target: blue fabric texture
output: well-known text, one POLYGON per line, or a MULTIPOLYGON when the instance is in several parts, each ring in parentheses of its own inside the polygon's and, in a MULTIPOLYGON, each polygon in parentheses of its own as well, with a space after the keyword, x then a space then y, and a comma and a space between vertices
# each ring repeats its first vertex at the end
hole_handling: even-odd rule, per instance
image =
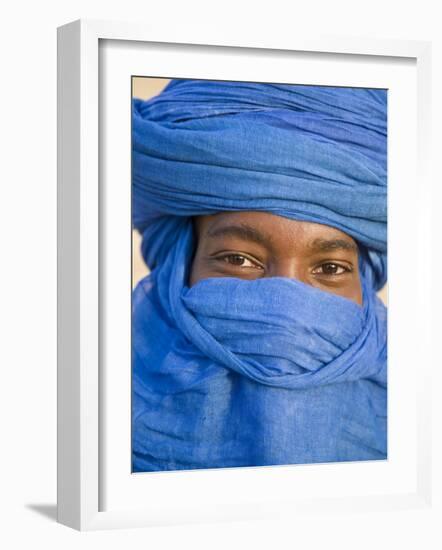
POLYGON ((386 282, 387 95, 385 90, 187 80, 173 80, 160 95, 148 101, 133 101, 133 223, 143 236, 142 253, 152 272, 134 289, 132 322, 133 472, 147 471, 383 459, 387 454, 387 343, 386 310, 375 293, 386 282), (221 211, 261 210, 293 219, 326 224, 350 234, 359 244, 363 306, 292 279, 277 277, 247 281, 229 277, 203 279, 189 289, 188 278, 195 243, 190 217, 221 211))

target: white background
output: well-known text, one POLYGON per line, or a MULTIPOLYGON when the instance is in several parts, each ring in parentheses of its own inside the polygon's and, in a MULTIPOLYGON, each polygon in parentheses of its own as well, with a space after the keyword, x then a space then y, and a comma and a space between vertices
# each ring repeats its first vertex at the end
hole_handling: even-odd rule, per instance
MULTIPOLYGON (((3 9, 1 34, 2 72, 0 126, 2 135, 0 216, 2 244, 1 310, 2 314, 0 410, 1 426, 1 516, 0 544, 5 548, 96 548, 98 544, 111 548, 148 547, 153 549, 250 547, 257 548, 336 548, 381 549, 394 547, 431 549, 441 547, 442 533, 436 522, 441 516, 440 500, 431 511, 405 511, 385 514, 294 518, 291 522, 272 521, 84 533, 77 533, 55 523, 56 465, 56 204, 56 27, 79 17, 152 22, 165 29, 181 26, 191 29, 203 25, 216 35, 245 32, 249 37, 264 35, 271 39, 283 34, 290 36, 298 29, 319 33, 434 41, 434 110, 435 146, 442 146, 436 129, 442 127, 441 109, 438 100, 442 95, 442 43, 441 20, 434 2, 342 1, 281 2, 276 0, 260 5, 256 2, 163 1, 97 0, 18 2, 3 9)), ((442 416, 439 396, 442 389, 434 387, 436 444, 434 477, 440 494, 442 462, 440 440, 442 416)), ((435 287, 435 304, 440 306, 441 290, 435 287)), ((434 274, 442 273, 440 260, 436 258, 434 274)), ((434 230, 442 237, 441 224, 435 221, 434 230)), ((410 250, 410 262, 414 261, 415 251, 410 250)))

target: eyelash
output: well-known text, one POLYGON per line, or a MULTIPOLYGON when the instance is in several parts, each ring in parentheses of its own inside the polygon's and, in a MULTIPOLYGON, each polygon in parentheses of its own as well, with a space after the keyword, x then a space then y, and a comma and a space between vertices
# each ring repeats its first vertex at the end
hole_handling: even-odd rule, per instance
MULTIPOLYGON (((235 253, 231 253, 220 256, 215 259, 228 263, 234 267, 238 267, 244 269, 254 269, 256 268, 262 270, 265 268, 255 260, 243 254, 235 253), (228 261, 233 258, 238 258, 247 261, 255 265, 254 267, 250 266, 244 266, 228 261)), ((340 276, 346 273, 351 273, 353 269, 340 263, 334 262, 324 262, 314 268, 312 272, 313 274, 328 277, 333 277, 340 276), (324 266, 333 266, 337 268, 342 271, 338 273, 317 273, 317 270, 320 268, 324 269, 324 266)))
POLYGON ((229 264, 233 266, 245 269, 252 269, 252 267, 251 266, 243 267, 245 266, 235 264, 231 262, 229 262, 229 259, 234 258, 240 258, 248 261, 253 264, 254 264, 254 268, 263 269, 265 268, 255 260, 243 254, 233 253, 229 253, 231 254, 226 254, 215 259, 218 259, 227 263, 231 263, 229 264))
POLYGON ((339 263, 335 262, 324 262, 317 267, 311 272, 316 275, 315 270, 319 268, 323 268, 325 266, 334 266, 339 269, 342 270, 340 273, 319 273, 319 275, 326 276, 338 276, 342 275, 346 273, 352 272, 352 269, 339 263))

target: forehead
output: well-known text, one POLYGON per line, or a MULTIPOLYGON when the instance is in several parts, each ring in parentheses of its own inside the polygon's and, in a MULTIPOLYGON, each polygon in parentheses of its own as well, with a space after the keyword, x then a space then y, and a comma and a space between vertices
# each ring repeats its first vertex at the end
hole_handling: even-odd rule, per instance
POLYGON ((314 243, 333 241, 339 242, 341 247, 347 243, 349 249, 356 249, 356 244, 353 238, 342 231, 327 225, 291 219, 265 212, 246 211, 242 212, 223 212, 212 215, 198 216, 195 220, 198 236, 206 239, 230 236, 249 240, 262 241, 261 244, 281 247, 310 246, 314 243))

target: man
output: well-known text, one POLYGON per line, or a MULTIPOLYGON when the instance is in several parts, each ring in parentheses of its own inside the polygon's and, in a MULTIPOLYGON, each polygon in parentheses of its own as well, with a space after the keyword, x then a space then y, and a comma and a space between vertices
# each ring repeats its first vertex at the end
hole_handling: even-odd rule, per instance
POLYGON ((386 281, 386 91, 378 90, 205 81, 175 80, 158 96, 147 102, 133 101, 133 221, 143 236, 142 253, 152 273, 135 288, 133 299, 133 470, 144 471, 380 459, 386 458, 386 311, 375 293, 386 281))
POLYGON ((362 292, 358 264, 358 250, 355 241, 343 232, 327 226, 308 222, 301 222, 262 212, 229 212, 208 216, 200 216, 195 219, 197 247, 191 270, 189 282, 190 286, 205 278, 214 277, 236 277, 249 280, 267 277, 284 277, 293 278, 315 287, 346 297, 362 305, 362 292))

